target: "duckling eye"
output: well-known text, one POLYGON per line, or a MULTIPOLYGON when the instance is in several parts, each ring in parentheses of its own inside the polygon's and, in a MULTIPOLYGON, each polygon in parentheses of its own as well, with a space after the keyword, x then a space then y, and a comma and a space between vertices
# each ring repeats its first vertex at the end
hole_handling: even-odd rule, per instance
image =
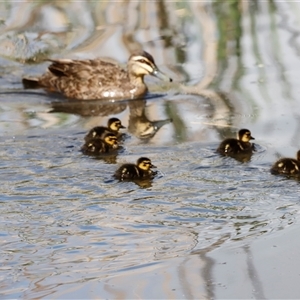
POLYGON ((144 59, 140 59, 139 62, 145 64, 147 64, 147 61, 144 59))

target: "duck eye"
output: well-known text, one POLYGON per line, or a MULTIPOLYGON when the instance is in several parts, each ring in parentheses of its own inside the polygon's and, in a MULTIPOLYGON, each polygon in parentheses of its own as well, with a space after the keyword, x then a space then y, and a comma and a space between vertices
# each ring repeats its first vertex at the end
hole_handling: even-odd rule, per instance
POLYGON ((147 63, 145 59, 142 59, 138 61, 142 63, 145 64, 147 63))

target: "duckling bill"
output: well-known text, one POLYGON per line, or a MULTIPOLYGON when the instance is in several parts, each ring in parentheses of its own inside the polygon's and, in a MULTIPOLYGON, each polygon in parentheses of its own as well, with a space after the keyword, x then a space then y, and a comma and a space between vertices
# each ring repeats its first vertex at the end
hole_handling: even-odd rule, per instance
POLYGON ((104 134, 109 132, 113 133, 118 137, 116 138, 120 139, 122 138, 122 134, 118 131, 121 129, 127 128, 126 127, 122 125, 121 121, 117 118, 111 118, 108 120, 107 127, 103 126, 98 126, 91 129, 85 137, 85 141, 87 141, 93 139, 103 139, 104 135, 104 134))
POLYGON ((275 162, 271 168, 271 173, 275 175, 282 174, 282 175, 293 176, 300 176, 300 149, 297 153, 296 159, 290 158, 282 158, 275 162))
POLYGON ((115 64, 101 59, 87 60, 57 59, 50 59, 51 64, 45 74, 36 78, 23 78, 22 82, 25 89, 29 89, 42 88, 49 92, 54 92, 59 93, 70 99, 86 100, 97 99, 130 99, 137 98, 146 94, 148 90, 144 80, 144 75, 152 75, 162 80, 173 81, 160 71, 156 65, 152 56, 148 53, 144 51, 138 51, 129 57, 126 70, 115 64))
POLYGON ((238 132, 236 140, 235 138, 228 138, 221 142, 217 150, 219 153, 225 156, 235 155, 240 154, 245 154, 247 153, 252 154, 252 152, 256 150, 255 149, 254 144, 250 143, 250 140, 254 140, 254 137, 251 136, 251 132, 247 129, 242 129, 238 132))
POLYGON ((145 157, 142 157, 138 159, 136 164, 132 164, 128 163, 123 165, 115 172, 114 177, 120 180, 120 181, 127 180, 149 179, 151 179, 158 173, 153 171, 152 168, 157 168, 152 163, 150 159, 145 157))
POLYGON ((96 155, 115 152, 118 148, 119 146, 118 142, 117 137, 114 133, 108 132, 107 132, 103 134, 103 138, 101 139, 90 139, 85 142, 81 149, 82 153, 88 155, 96 155))

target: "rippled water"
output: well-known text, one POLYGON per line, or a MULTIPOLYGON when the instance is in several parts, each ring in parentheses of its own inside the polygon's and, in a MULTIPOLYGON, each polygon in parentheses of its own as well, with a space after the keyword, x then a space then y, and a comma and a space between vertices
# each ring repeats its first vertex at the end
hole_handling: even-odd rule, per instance
POLYGON ((135 30, 121 18, 117 4, 93 4, 69 2, 69 9, 59 3, 36 6, 31 2, 9 4, 3 12, 2 38, 0 46, 7 51, 2 59, 0 105, 1 159, 0 167, 1 181, 0 232, 1 238, 0 288, 3 298, 214 298, 213 292, 206 287, 212 278, 204 258, 206 253, 225 244, 262 238, 298 222, 299 204, 299 185, 297 181, 271 175, 269 171, 271 164, 281 155, 294 156, 299 146, 299 111, 297 77, 300 62, 297 50, 297 40, 292 40, 292 29, 298 29, 294 22, 299 4, 266 3, 254 7, 243 4, 239 9, 208 3, 132 3, 126 7, 126 17, 146 17, 135 30), (20 81, 23 74, 40 74, 46 67, 47 63, 27 64, 48 56, 76 57, 111 56, 124 64, 131 48, 139 43, 154 56, 159 66, 176 80, 173 85, 166 85, 152 78, 146 79, 154 96, 144 99, 113 103, 104 101, 76 102, 52 97, 41 91, 23 92, 20 81), (124 149, 116 158, 98 159, 85 156, 79 151, 85 134, 94 125, 105 124, 110 115, 119 117, 128 129, 129 138, 124 142, 124 149), (259 148, 249 162, 242 163, 230 158, 219 157, 214 151, 225 136, 233 136, 240 127, 249 127, 259 148), (135 161, 139 156, 148 156, 158 168, 158 176, 150 183, 140 185, 130 182, 120 183, 111 176, 121 163, 135 161), (141 138, 145 128, 151 128, 155 121, 173 119, 156 130, 149 139, 141 138), (35 27, 42 31, 46 27, 50 30, 41 42, 37 39, 35 27), (188 262, 196 252, 206 264, 188 262), (51 12, 57 20, 53 29, 46 17, 51 12), (158 23, 147 27, 151 13, 156 14, 158 23), (238 13, 227 25, 223 23, 230 13, 238 13), (79 21, 74 11, 81 9, 86 13, 79 21), (27 47, 23 48, 11 40, 26 41, 27 47), (62 36, 68 37, 67 45, 54 44, 63 41, 62 36), (291 17, 286 21, 282 21, 282 13, 291 17), (23 19, 16 18, 26 8, 23 19), (160 24, 167 15, 169 23, 160 24), (134 41, 129 40, 130 32, 134 33, 134 41), (263 35, 270 36, 270 40, 263 39, 263 35), (100 15, 93 16, 93 9, 100 15), (181 22, 176 28, 176 20, 181 22), (105 22, 100 16, 106 16, 105 22))

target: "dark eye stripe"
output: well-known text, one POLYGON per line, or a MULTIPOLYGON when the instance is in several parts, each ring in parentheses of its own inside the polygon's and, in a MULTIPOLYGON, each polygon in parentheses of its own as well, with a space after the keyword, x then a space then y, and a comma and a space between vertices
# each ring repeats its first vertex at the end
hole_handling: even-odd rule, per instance
POLYGON ((146 64, 150 66, 151 68, 152 66, 152 65, 149 61, 144 59, 139 59, 141 60, 137 60, 141 63, 146 64))

